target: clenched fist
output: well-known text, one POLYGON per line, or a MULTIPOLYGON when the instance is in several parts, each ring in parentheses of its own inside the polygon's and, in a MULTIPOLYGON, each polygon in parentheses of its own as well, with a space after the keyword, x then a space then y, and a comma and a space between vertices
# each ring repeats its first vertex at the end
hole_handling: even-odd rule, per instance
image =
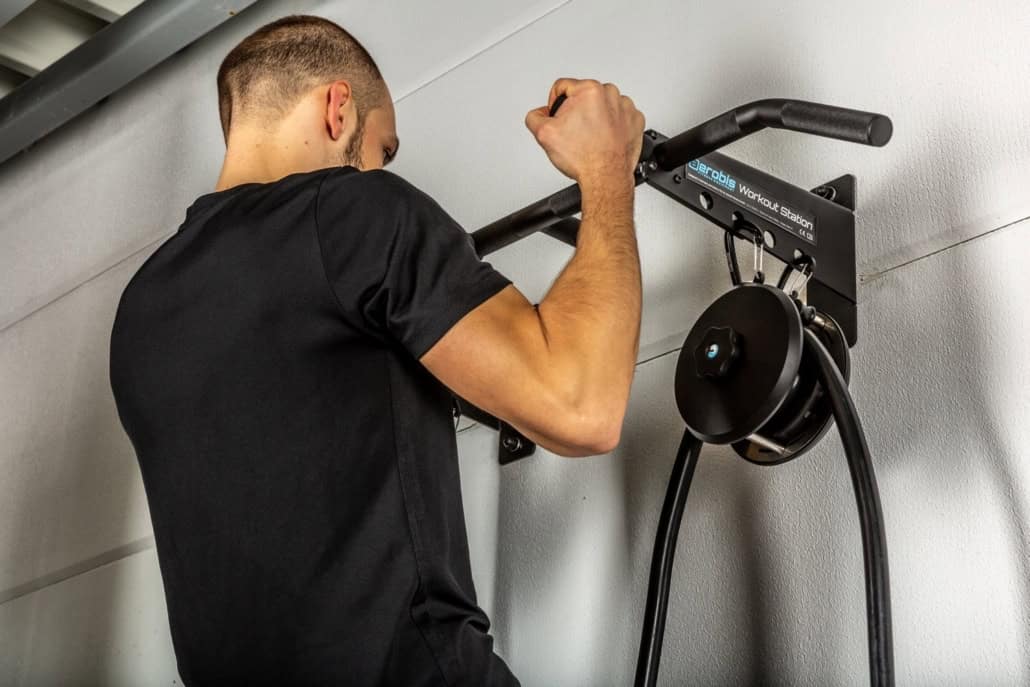
POLYGON ((645 117, 635 106, 631 98, 622 94, 614 84, 590 79, 563 78, 556 80, 550 91, 547 105, 532 109, 526 114, 525 123, 556 168, 564 174, 580 183, 597 179, 632 177, 641 151, 645 117), (568 97, 553 118, 549 116, 550 107, 561 93, 568 97))

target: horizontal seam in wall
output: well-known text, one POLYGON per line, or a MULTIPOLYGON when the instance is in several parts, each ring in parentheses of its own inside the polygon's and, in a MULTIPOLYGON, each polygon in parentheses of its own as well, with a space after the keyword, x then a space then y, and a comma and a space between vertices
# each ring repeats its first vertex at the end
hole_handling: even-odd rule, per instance
POLYGON ((943 253, 966 244, 974 242, 1018 225, 1029 220, 1030 216, 1026 216, 972 236, 956 241, 936 249, 886 268, 861 275, 860 279, 861 283, 868 283, 885 275, 926 259, 943 253))
MULTIPOLYGON (((9 589, 0 591, 0 605, 40 590, 60 583, 155 547, 154 536, 148 536, 102 553, 9 589)), ((636 362, 637 367, 681 351, 680 346, 636 362)), ((455 433, 460 434, 481 425, 477 422, 473 422, 468 426, 461 429, 455 433)))
POLYGON ((134 541, 42 576, 28 582, 0 592, 0 605, 7 603, 16 599, 92 571, 154 547, 155 543, 152 535, 134 541))
MULTIPOLYGON (((636 367, 637 367, 680 351, 683 348, 680 346, 661 353, 656 354, 648 358, 641 360, 636 363, 636 367)), ((457 430, 456 434, 461 434, 476 427, 485 426, 480 423, 473 420, 470 425, 457 430)))
POLYGON ((16 309, 7 321, 0 322, 0 334, 27 319, 33 315, 65 297, 142 253, 161 243, 176 232, 169 232, 154 240, 150 241, 138 249, 134 249, 128 254, 114 261, 93 274, 89 274, 83 279, 76 282, 71 287, 58 288, 54 295, 44 298, 43 302, 38 304, 30 304, 27 308, 20 312, 16 309))
POLYGON ((399 103, 452 72, 480 56, 553 13, 573 1, 566 0, 524 24, 514 29, 494 42, 434 76, 425 82, 415 87, 395 100, 395 104, 399 103))

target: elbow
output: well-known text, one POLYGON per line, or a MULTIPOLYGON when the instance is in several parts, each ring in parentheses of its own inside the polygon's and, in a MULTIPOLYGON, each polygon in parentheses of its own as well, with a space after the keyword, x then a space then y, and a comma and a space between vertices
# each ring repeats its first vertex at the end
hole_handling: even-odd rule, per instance
POLYGON ((614 451, 620 442, 623 418, 622 413, 604 412, 596 412, 588 414, 577 414, 571 425, 579 428, 571 444, 574 449, 573 453, 568 453, 566 457, 581 457, 603 455, 614 451))
POLYGON ((595 440, 589 447, 590 451, 589 455, 602 455, 610 453, 618 447, 620 441, 621 425, 617 427, 606 429, 596 435, 595 440))

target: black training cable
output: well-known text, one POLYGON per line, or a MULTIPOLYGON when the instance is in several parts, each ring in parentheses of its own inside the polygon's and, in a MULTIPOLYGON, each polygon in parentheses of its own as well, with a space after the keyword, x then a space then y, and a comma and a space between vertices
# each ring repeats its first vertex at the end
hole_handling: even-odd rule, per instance
POLYGON ((871 459, 857 412, 842 376, 831 355, 816 335, 805 326, 803 332, 805 344, 815 353, 820 379, 829 399, 834 417, 846 454, 859 512, 863 550, 869 650, 870 678, 872 687, 894 687, 894 674, 887 552, 882 511, 871 459))
POLYGON ((652 687, 656 684, 668 605, 668 596, 676 545, 684 508, 693 475, 703 443, 685 429, 677 454, 668 485, 659 521, 651 565, 641 642, 639 652, 635 683, 636 687, 652 687))
MULTIPOLYGON (((871 459, 857 412, 841 373, 829 352, 815 334, 805 326, 803 333, 805 343, 815 355, 820 379, 827 395, 846 454, 859 512, 865 574, 870 673, 871 687, 894 687, 894 674, 887 555, 882 513, 871 459)), ((669 590, 677 540, 687 497, 703 443, 685 429, 670 477, 659 521, 651 564, 643 627, 634 687, 656 687, 667 612, 669 590)))

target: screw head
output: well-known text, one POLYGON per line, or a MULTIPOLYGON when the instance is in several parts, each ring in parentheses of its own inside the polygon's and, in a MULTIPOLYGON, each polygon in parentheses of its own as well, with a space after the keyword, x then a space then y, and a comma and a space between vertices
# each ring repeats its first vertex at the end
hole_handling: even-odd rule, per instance
POLYGON ((518 451, 522 446, 521 442, 518 437, 512 436, 507 436, 503 439, 502 444, 507 451, 512 452, 518 451))

